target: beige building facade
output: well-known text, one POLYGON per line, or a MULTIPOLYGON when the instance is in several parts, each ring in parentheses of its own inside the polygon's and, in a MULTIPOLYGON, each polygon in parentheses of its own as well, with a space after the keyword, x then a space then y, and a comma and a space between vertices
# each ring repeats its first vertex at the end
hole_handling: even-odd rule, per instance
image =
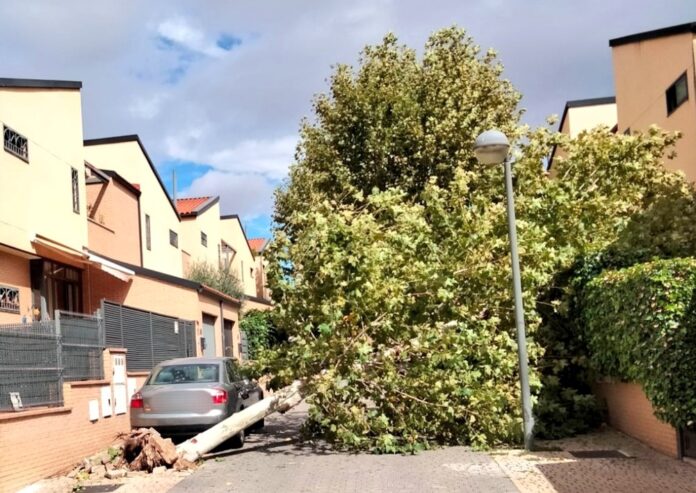
POLYGON ((668 168, 683 171, 690 181, 696 181, 696 85, 694 77, 694 69, 696 62, 696 22, 627 36, 611 40, 618 118, 618 132, 627 133, 636 130, 644 130, 655 124, 665 130, 681 132, 682 136, 676 147, 676 158, 665 163, 668 168))
POLYGON ((238 215, 223 215, 221 218, 221 238, 223 243, 222 258, 223 265, 228 265, 232 272, 237 275, 243 287, 244 293, 246 297, 256 297, 256 264, 254 254, 249 244, 244 228, 238 215))
POLYGON ((0 195, 3 205, 0 212, 0 323, 50 318, 55 309, 82 311, 81 269, 89 261, 83 250, 88 242, 88 237, 82 133, 81 83, 72 81, 52 81, 17 79, 0 79, 0 120, 3 126, 3 148, 0 152, 0 195))
POLYGON ((140 215, 143 267, 181 277, 183 270, 179 243, 180 229, 180 221, 175 207, 145 148, 137 135, 123 136, 84 140, 85 159, 92 165, 102 170, 114 171, 141 191, 140 204, 140 215))
MULTIPOLYGON (((0 209, 0 324, 14 324, 53 319, 56 310, 94 314, 105 301, 195 323, 197 353, 241 357, 241 337, 238 326, 243 302, 186 278, 185 261, 203 261, 218 266, 224 259, 244 283, 244 293, 256 297, 255 261, 238 218, 221 218, 218 198, 206 198, 195 213, 179 215, 140 139, 135 135, 89 140, 83 139, 80 82, 13 79, 0 79, 0 120, 3 124, 4 148, 0 155, 0 196, 13 206, 0 209)), ((271 305, 267 300, 257 300, 264 307, 271 305)))
MULTIPOLYGON (((617 120, 617 111, 616 102, 614 97, 597 98, 569 101, 566 104, 559 125, 559 132, 566 134, 573 138, 577 137, 581 132, 587 130, 600 126, 604 126, 610 129, 615 129, 617 120)), ((565 157, 562 149, 554 147, 551 154, 547 168, 553 177, 556 174, 553 165, 553 160, 565 157)))

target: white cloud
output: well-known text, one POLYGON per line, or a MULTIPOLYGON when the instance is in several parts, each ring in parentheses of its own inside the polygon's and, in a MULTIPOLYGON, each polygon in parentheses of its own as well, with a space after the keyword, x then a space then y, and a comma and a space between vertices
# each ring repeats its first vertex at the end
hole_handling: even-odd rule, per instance
POLYGON ((158 34, 165 39, 182 46, 192 51, 212 57, 219 58, 228 52, 217 45, 215 39, 209 39, 203 31, 192 26, 188 20, 183 17, 174 17, 166 20, 160 23, 157 27, 158 34))
POLYGON ((134 117, 142 119, 150 120, 156 117, 160 112, 162 105, 168 98, 167 94, 163 93, 158 93, 148 97, 137 97, 129 107, 129 111, 134 117))
POLYGON ((221 196, 220 204, 222 213, 235 213, 246 219, 252 219, 269 214, 272 209, 274 185, 262 176, 254 174, 241 174, 225 172, 215 170, 207 173, 201 177, 194 180, 188 190, 183 190, 182 196, 221 196))
POLYGON ((467 29, 483 47, 498 47, 508 78, 525 94, 526 121, 540 124, 548 114, 560 111, 566 100, 608 95, 614 91, 608 38, 693 20, 693 4, 679 0, 629 0, 573 2, 506 0, 502 9, 500 0, 432 0, 426 3, 414 0, 324 0, 270 0, 266 2, 211 0, 201 9, 183 0, 152 0, 146 3, 129 0, 90 2, 82 0, 3 0, 0 4, 2 76, 82 80, 84 126, 86 138, 138 133, 157 164, 173 159, 192 160, 215 168, 192 184, 221 195, 228 212, 258 214, 271 209, 271 190, 291 162, 299 121, 312 113, 312 95, 326 90, 332 63, 356 63, 361 47, 378 42, 387 31, 394 31, 403 43, 420 48, 431 31, 457 23, 467 29), (231 32, 245 41, 228 52, 216 44, 231 32), (173 48, 166 50, 157 37, 166 40, 173 48), (166 77, 180 70, 186 75, 178 78, 166 77))
POLYGON ((218 151, 212 154, 206 162, 218 169, 236 173, 252 173, 262 175, 274 180, 282 179, 286 176, 288 168, 292 161, 297 143, 297 136, 287 136, 276 140, 261 139, 257 140, 246 140, 232 147, 218 151))

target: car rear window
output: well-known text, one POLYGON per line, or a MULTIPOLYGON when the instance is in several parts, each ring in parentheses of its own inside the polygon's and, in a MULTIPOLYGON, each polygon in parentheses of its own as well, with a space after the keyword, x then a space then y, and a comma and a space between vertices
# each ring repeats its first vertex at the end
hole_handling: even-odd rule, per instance
POLYGON ((219 364, 182 364, 180 365, 170 365, 161 367, 155 371, 148 381, 148 385, 160 385, 190 383, 206 383, 219 381, 219 364))

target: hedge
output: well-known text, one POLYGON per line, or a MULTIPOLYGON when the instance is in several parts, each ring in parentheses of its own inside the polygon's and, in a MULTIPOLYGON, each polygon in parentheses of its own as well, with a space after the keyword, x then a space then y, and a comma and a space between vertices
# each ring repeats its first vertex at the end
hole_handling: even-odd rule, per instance
POLYGON ((587 285, 582 302, 582 315, 592 367, 603 375, 641 383, 658 417, 676 427, 694 424, 696 416, 696 259, 685 258, 654 261, 619 270, 605 271, 587 285))

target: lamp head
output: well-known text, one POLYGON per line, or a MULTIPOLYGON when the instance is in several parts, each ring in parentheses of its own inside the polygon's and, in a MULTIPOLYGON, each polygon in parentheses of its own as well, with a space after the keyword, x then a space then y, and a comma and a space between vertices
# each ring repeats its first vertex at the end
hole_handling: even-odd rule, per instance
POLYGON ((476 139, 474 145, 474 152, 480 164, 490 165, 503 163, 507 156, 509 151, 509 142, 505 134, 497 130, 487 130, 480 134, 476 139))

